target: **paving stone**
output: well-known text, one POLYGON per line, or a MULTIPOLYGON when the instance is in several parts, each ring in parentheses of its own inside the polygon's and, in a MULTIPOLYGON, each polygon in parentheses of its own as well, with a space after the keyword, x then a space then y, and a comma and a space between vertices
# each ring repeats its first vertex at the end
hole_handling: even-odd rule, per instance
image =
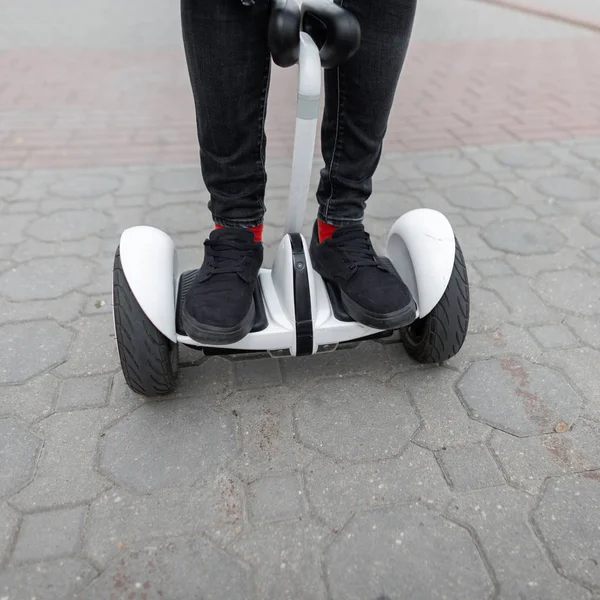
POLYGON ((24 231, 27 225, 35 218, 30 215, 20 215, 4 215, 0 220, 0 245, 5 245, 16 244, 20 242, 24 239, 24 231))
POLYGON ((67 355, 72 339, 72 333, 53 322, 44 321, 19 324, 9 324, 0 326, 0 337, 3 341, 0 350, 0 384, 16 384, 23 383, 35 375, 43 372, 66 360, 67 355))
POLYGON ((473 529, 486 556, 492 565, 499 588, 497 598, 501 600, 510 600, 518 598, 530 600, 562 600, 567 598, 590 599, 589 592, 562 577, 557 573, 540 544, 528 521, 528 516, 535 502, 531 496, 505 486, 500 488, 489 488, 455 496, 447 509, 448 516, 455 521, 473 529))
POLYGON ((280 365, 283 375, 283 382, 291 388, 301 387, 312 384, 315 380, 321 377, 339 378, 355 374, 367 374, 371 377, 384 381, 389 380, 393 374, 400 371, 415 368, 414 361, 409 358, 400 344, 394 344, 390 347, 373 342, 364 342, 354 348, 348 349, 340 349, 334 352, 283 360, 280 365))
POLYGON ((486 447, 482 443, 464 446, 457 446, 443 449, 436 452, 436 456, 445 474, 454 489, 460 492, 503 485, 505 482, 500 471, 486 447))
POLYGON ((276 473, 298 471, 311 461, 315 454, 299 442, 293 428, 293 421, 291 405, 298 395, 282 388, 272 388, 257 392, 257 395, 250 398, 247 392, 239 392, 230 397, 222 410, 230 410, 239 420, 239 429, 242 435, 242 452, 229 464, 229 468, 247 481, 252 481, 267 473, 276 473))
POLYGON ((73 558, 67 558, 42 563, 14 566, 10 566, 0 573, 0 597, 13 598, 23 598, 39 600, 63 600, 82 588, 97 576, 96 570, 89 564, 79 559, 73 558), (19 596, 13 595, 17 589, 19 596))
POLYGON ((474 260, 486 260, 496 258, 500 258, 503 256, 501 252, 490 247, 480 235, 480 228, 472 226, 460 226, 454 228, 454 232, 461 246, 465 259, 469 261, 474 260))
POLYGON ((539 179, 536 186, 540 192, 558 199, 571 201, 590 200, 597 196, 598 192, 597 186, 590 182, 577 178, 562 176, 550 176, 539 179))
POLYGON ((366 215, 376 219, 388 219, 395 220, 405 213, 415 209, 421 208, 421 204, 418 199, 401 191, 394 193, 390 192, 384 193, 377 193, 370 198, 366 205, 366 215))
POLYGON ((169 170, 155 174, 152 178, 152 185, 155 190, 169 194, 180 194, 185 193, 200 192, 205 189, 200 168, 198 167, 184 168, 169 170))
MULTIPOLYGON (((566 319, 566 323, 585 344, 593 348, 600 349, 600 321, 595 318, 585 318, 573 316, 568 316, 566 319)), ((575 345, 578 343, 576 342, 570 345, 575 345)))
POLYGON ((593 260, 597 263, 600 264, 600 248, 596 248, 592 249, 586 250, 586 254, 593 260))
POLYGON ((600 274, 593 274, 579 270, 572 269, 563 271, 546 272, 539 275, 536 280, 536 288, 545 302, 562 310, 576 313, 583 316, 588 316, 600 314, 600 274))
POLYGON ((584 219, 585 226, 589 228, 592 232, 598 236, 600 236, 600 212, 595 212, 586 216, 585 221, 584 219))
POLYGON ((82 592, 81 598, 113 600, 116 586, 118 590, 118 595, 123 598, 158 598, 167 597, 171 600, 187 600, 191 598, 200 598, 210 600, 225 598, 233 600, 252 600, 256 598, 250 570, 247 566, 212 545, 202 538, 185 538, 178 537, 163 539, 149 546, 141 544, 114 562, 82 592))
POLYGON ((19 514, 5 503, 0 503, 0 564, 3 564, 7 560, 15 538, 16 536, 19 524, 19 514))
POLYGON ((495 158, 503 165, 514 168, 544 168, 552 166, 556 160, 548 153, 540 149, 518 145, 520 146, 509 147, 502 149, 495 153, 495 158))
POLYGON ((531 328, 531 332, 541 346, 545 349, 565 348, 579 345, 578 341, 569 330, 568 328, 561 324, 555 324, 551 325, 542 325, 531 328))
POLYGON ((454 384, 458 376, 455 372, 445 369, 428 369, 396 376, 390 383, 403 388, 407 390, 418 412, 422 424, 413 437, 413 441, 432 450, 438 450, 448 446, 483 441, 490 432, 489 427, 468 417, 454 390, 454 384))
POLYGON ((334 528, 336 533, 352 515, 369 509, 387 505, 416 502, 440 507, 447 501, 450 491, 441 470, 430 452, 411 443, 401 457, 357 464, 340 463, 325 457, 321 457, 312 462, 305 470, 308 499, 320 518, 334 528))
POLYGON ((104 408, 55 414, 35 425, 35 431, 40 438, 44 440, 44 448, 38 463, 35 477, 32 482, 11 500, 15 507, 24 512, 38 511, 82 504, 90 501, 111 484, 94 470, 99 435, 105 426, 123 413, 114 408, 104 408))
POLYGON ((469 411, 470 416, 494 427, 520 437, 553 432, 558 424, 565 423, 570 426, 579 416, 583 400, 560 373, 549 368, 520 359, 511 357, 474 363, 467 371, 457 386, 469 411))
MULTIPOLYGON (((39 207, 39 203, 36 201, 32 201, 20 200, 20 201, 7 204, 7 213, 12 214, 25 214, 34 213, 38 211, 39 207)), ((1 202, 0 206, 2 206, 1 202)))
POLYGON ((460 185, 448 189, 443 192, 450 203, 458 207, 474 210, 487 210, 497 208, 506 208, 513 204, 515 197, 508 191, 499 187, 483 185, 460 185))
POLYGON ((13 260, 20 262, 26 262, 38 258, 43 258, 63 256, 74 256, 86 258, 94 257, 99 253, 101 244, 99 239, 94 237, 90 237, 84 240, 78 241, 53 242, 55 243, 40 242, 32 239, 26 240, 16 247, 13 254, 13 260))
POLYGON ((563 316, 554 309, 548 307, 534 292, 532 287, 539 292, 539 286, 533 285, 527 278, 520 276, 506 276, 487 279, 485 285, 497 292, 510 309, 510 315, 508 319, 513 323, 527 325, 543 324, 560 321, 563 316))
POLYGON ((112 306, 112 294, 99 295, 89 298, 88 298, 83 309, 83 315, 109 314, 112 314, 113 307, 112 306))
POLYGON ((264 523, 298 519, 305 515, 307 510, 302 488, 302 481, 298 474, 290 473, 282 475, 263 477, 248 483, 247 495, 248 501, 248 509, 251 521, 255 523, 264 523))
POLYGON ((493 153, 486 149, 478 147, 467 147, 462 149, 463 153, 473 162, 478 166, 481 171, 487 174, 494 175, 510 173, 506 166, 498 161, 496 156, 493 153))
POLYGON ((577 156, 588 160, 595 161, 600 161, 600 144, 596 143, 587 143, 583 144, 579 144, 571 148, 571 152, 577 156))
POLYGON ((590 228, 583 225, 582 221, 588 225, 592 224, 593 220, 587 221, 585 217, 574 215, 559 215, 561 216, 544 217, 543 221, 560 231, 568 240, 567 244, 572 247, 578 250, 597 246, 600 239, 600 235, 590 231, 590 228))
POLYGON ((68 323, 79 316, 85 301, 85 297, 77 292, 73 292, 59 298, 47 300, 38 300, 26 302, 16 302, 8 301, 0 297, 0 324, 28 321, 36 321, 50 319, 63 323, 68 323))
POLYGON ((424 175, 420 170, 416 168, 415 160, 408 158, 403 154, 393 155, 389 153, 386 153, 389 165, 392 167, 398 178, 401 182, 405 182, 408 180, 424 180, 424 175))
MULTIPOLYGON (((556 252, 549 254, 527 255, 506 255, 504 259, 514 270, 517 274, 533 278, 542 272, 568 269, 574 267, 587 267, 585 259, 578 251, 568 247, 564 247, 556 252)), ((588 261, 589 265, 594 266, 588 261)))
POLYGON ((416 161, 416 168, 425 175, 442 176, 460 176, 468 174, 474 171, 475 167, 473 163, 467 159, 456 156, 446 155, 441 155, 437 156, 427 156, 416 161))
POLYGON ((60 258, 42 258, 16 267, 0 276, 0 294, 14 301, 36 300, 57 298, 69 292, 74 291, 90 282, 93 271, 93 266, 90 262, 74 257, 62 257, 60 258))
POLYGON ((342 380, 331 379, 320 382, 318 386, 303 396, 295 407, 295 423, 301 442, 311 448, 337 459, 359 460, 391 457, 401 452, 420 423, 408 401, 407 395, 403 391, 386 387, 368 378, 362 377, 350 377, 342 380))
POLYGON ((56 406, 56 410, 65 411, 76 409, 93 408, 101 407, 106 405, 112 384, 112 376, 108 375, 95 376, 69 379, 65 380, 62 385, 60 395, 56 406))
POLYGON ((0 388, 0 396, 3 400, 0 404, 0 417, 13 416, 28 424, 47 416, 52 412, 58 393, 59 381, 51 375, 46 375, 36 378, 25 384, 16 386, 6 386, 0 388))
POLYGON ((42 440, 25 428, 15 419, 0 419, 0 471, 3 475, 0 479, 0 497, 14 494, 28 484, 33 475, 42 444, 42 440))
POLYGON ((151 191, 151 171, 147 169, 125 172, 121 177, 121 184, 118 190, 114 192, 115 196, 124 198, 129 196, 136 197, 144 197, 151 191))
POLYGON ((121 181, 116 177, 105 175, 97 175, 93 176, 76 176, 62 179, 49 187, 50 194, 70 199, 92 198, 114 193, 121 186, 121 181))
POLYGON ((111 314, 106 315, 85 316, 72 323, 71 327, 78 332, 69 354, 69 360, 56 370, 57 375, 64 378, 84 376, 114 372, 119 367, 118 356, 114 334, 114 328, 111 314))
POLYGON ((474 263, 474 267, 478 270, 482 277, 492 277, 496 276, 509 275, 513 274, 512 268, 502 259, 490 259, 492 260, 476 261, 474 263))
POLYGON ((195 206, 198 214, 203 213, 208 216, 208 210, 207 208, 210 197, 208 191, 172 194, 154 191, 149 194, 147 203, 150 208, 161 208, 172 205, 181 205, 185 204, 195 206))
POLYGON ((492 594, 494 588, 483 562, 467 530, 446 520, 439 515, 421 506, 399 506, 356 515, 332 543, 325 554, 325 571, 329 584, 330 595, 333 599, 356 600, 368 598, 427 598, 431 599, 486 598, 492 594))
POLYGON ((231 550, 246 560, 254 567, 257 597, 263 600, 296 600, 302 598, 313 600, 325 600, 327 595, 321 572, 320 560, 322 547, 328 538, 329 531, 324 527, 305 519, 298 521, 265 524, 251 531, 247 530, 232 542, 231 550))
POLYGON ((492 248, 506 252, 517 254, 547 254, 557 251, 565 245, 565 237, 552 226, 534 221, 527 221, 519 219, 494 222, 485 227, 482 233, 482 237, 492 248))
POLYGON ((199 207, 191 204, 173 204, 151 211, 145 217, 143 222, 137 223, 156 227, 164 231, 170 235, 176 233, 194 233, 199 237, 199 241, 204 241, 198 234, 204 227, 205 223, 202 219, 202 212, 199 207))
POLYGON ((180 371, 177 388, 169 398, 195 398, 197 402, 218 404, 221 398, 234 389, 233 364, 221 357, 210 357, 198 366, 182 368, 180 371))
POLYGON ((2 177, 0 180, 0 198, 8 198, 14 195, 18 191, 19 187, 19 183, 15 180, 2 177))
POLYGON ((491 450, 500 462, 508 480, 511 484, 533 494, 537 494, 545 478, 600 468, 600 432, 589 421, 578 421, 569 431, 570 423, 561 424, 566 431, 537 437, 518 438, 495 431, 490 441, 491 450))
POLYGON ((102 231, 109 223, 107 216, 100 212, 88 209, 86 210, 75 210, 59 211, 47 216, 43 216, 32 222, 27 231, 28 234, 42 241, 75 241, 85 239, 102 231))
POLYGON ((75 553, 78 548, 85 515, 85 507, 77 507, 48 512, 36 513, 24 516, 12 557, 12 562, 29 562, 64 557, 75 553))
POLYGON ((216 469, 235 454, 237 449, 235 420, 233 415, 217 412, 206 404, 191 399, 144 404, 107 431, 104 437, 100 463, 101 469, 118 482, 123 483, 141 493, 148 493, 162 488, 179 486, 188 487, 211 476, 216 469))
POLYGON ((223 545, 229 542, 242 530, 244 507, 242 484, 235 478, 220 471, 200 486, 191 488, 159 490, 150 495, 133 495, 122 489, 114 488, 104 493, 92 504, 87 517, 84 552, 104 569, 113 558, 119 558, 131 551, 133 546, 146 540, 154 540, 170 536, 184 536, 206 534, 223 545))
POLYGON ((502 223, 506 221, 536 221, 540 218, 531 208, 524 206, 513 206, 515 207, 485 210, 473 210, 465 209, 464 213, 464 217, 469 224, 479 227, 491 227, 502 223))
POLYGON ((469 331, 474 332, 493 331, 508 320, 510 314, 508 310, 497 294, 492 291, 478 288, 470 288, 470 308, 469 331))
POLYGON ((560 567, 560 571, 569 577, 589 585, 600 586, 600 537, 597 533, 600 528, 600 513, 597 509, 597 501, 600 494, 600 472, 596 471, 562 478, 550 481, 539 504, 533 513, 533 522, 540 532, 543 540, 560 567))
POLYGON ((411 195, 418 199, 418 200, 424 208, 436 210, 443 213, 446 217, 450 214, 459 212, 459 208, 449 203, 447 199, 438 191, 431 188, 431 184, 428 182, 427 189, 418 191, 418 190, 411 191, 411 195))
POLYGON ((251 388, 256 388, 268 386, 276 386, 282 384, 282 378, 279 361, 269 358, 245 360, 235 361, 236 388, 240 389, 251 388))

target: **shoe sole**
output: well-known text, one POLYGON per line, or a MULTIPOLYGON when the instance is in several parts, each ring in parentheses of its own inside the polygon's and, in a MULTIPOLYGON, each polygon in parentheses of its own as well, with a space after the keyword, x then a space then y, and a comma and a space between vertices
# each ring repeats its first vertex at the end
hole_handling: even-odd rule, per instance
POLYGON ((352 299, 340 289, 340 293, 343 305, 349 316, 357 322, 361 324, 375 329, 388 330, 398 329, 406 327, 414 322, 417 316, 417 307, 414 299, 411 299, 411 303, 399 310, 383 314, 375 313, 366 309, 352 299))
POLYGON ((188 336, 199 344, 222 345, 226 345, 233 344, 240 341, 250 333, 253 327, 255 319, 256 311, 254 300, 253 298, 248 312, 240 323, 232 327, 220 327, 208 325, 200 323, 190 316, 184 307, 182 311, 182 323, 184 330, 188 336))

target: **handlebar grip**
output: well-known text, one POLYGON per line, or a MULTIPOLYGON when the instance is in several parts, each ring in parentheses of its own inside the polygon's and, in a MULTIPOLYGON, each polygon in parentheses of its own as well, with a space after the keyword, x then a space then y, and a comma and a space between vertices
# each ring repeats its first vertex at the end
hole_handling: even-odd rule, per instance
POLYGON ((296 0, 273 0, 271 8, 271 12, 268 25, 268 42, 270 51, 274 62, 281 67, 288 67, 297 63, 299 59, 300 47, 300 38, 299 34, 301 25, 301 12, 296 0))

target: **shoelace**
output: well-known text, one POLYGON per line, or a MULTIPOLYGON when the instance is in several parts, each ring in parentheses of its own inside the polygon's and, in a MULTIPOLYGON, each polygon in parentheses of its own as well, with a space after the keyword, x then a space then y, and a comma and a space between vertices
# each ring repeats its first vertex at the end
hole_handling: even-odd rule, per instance
POLYGON ((223 274, 228 273, 240 273, 245 270, 244 257, 252 251, 250 245, 234 241, 220 241, 206 240, 205 243, 207 257, 209 260, 209 265, 212 269, 213 273, 223 274))
POLYGON ((344 261, 357 267, 362 266, 379 266, 376 258, 376 254, 371 243, 369 234, 362 230, 353 230, 337 235, 334 239, 344 254, 344 261))

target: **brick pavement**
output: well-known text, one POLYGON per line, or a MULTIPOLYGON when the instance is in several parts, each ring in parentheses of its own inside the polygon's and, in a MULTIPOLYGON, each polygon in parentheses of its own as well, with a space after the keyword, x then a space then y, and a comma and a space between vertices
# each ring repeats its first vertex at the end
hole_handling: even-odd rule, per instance
MULTIPOLYGON (((192 139, 167 137, 186 130, 184 75, 177 67, 176 26, 163 0, 144 3, 149 8, 133 38, 126 36, 143 3, 105 3, 103 12, 89 0, 81 0, 73 18, 94 21, 87 34, 63 26, 66 2, 54 12, 45 3, 29 26, 20 23, 24 5, 10 2, 9 21, 0 22, 3 67, 14 69, 1 89, 2 116, 3 151, 16 153, 0 165, 0 493, 0 598, 8 600, 197 598, 389 600, 403 598, 576 600, 600 598, 598 499, 600 495, 600 134, 594 139, 594 66, 588 55, 598 38, 580 30, 468 1, 422 0, 411 57, 365 223, 380 246, 398 211, 423 206, 442 210, 452 221, 468 262, 472 299, 470 332, 462 352, 442 367, 425 368, 413 363, 396 341, 366 343, 328 355, 295 359, 205 357, 186 350, 177 393, 159 403, 141 398, 128 391, 118 367, 110 313, 111 264, 119 233, 127 226, 146 222, 163 228, 176 240, 182 269, 197 266, 209 220, 192 139), (482 138, 458 139, 457 124, 434 103, 437 97, 466 112, 482 138), (521 96, 540 109, 521 137, 502 119, 525 114, 515 104, 521 96), (570 115, 561 100, 568 92, 568 106, 587 107, 578 124, 560 129, 548 114, 570 115), (472 77, 485 98, 479 125, 464 90, 472 77), (408 139, 408 125, 433 123, 447 120, 408 139), (178 125, 170 128, 163 109, 169 97, 178 125), (130 134, 166 136, 160 145, 152 137, 133 145, 130 134), (9 141, 19 125, 21 156, 9 141), (553 79, 553 70, 568 78, 569 87, 553 79), (136 93, 125 83, 128 77, 141 83, 136 93), (108 36, 104 25, 122 17, 108 36), (569 56, 587 57, 576 69, 569 56), (115 134, 123 129, 129 145, 115 134)), ((269 258, 280 235, 289 170, 284 135, 271 151, 265 239, 269 258)), ((274 94, 271 128, 284 121, 286 97, 274 94)))

